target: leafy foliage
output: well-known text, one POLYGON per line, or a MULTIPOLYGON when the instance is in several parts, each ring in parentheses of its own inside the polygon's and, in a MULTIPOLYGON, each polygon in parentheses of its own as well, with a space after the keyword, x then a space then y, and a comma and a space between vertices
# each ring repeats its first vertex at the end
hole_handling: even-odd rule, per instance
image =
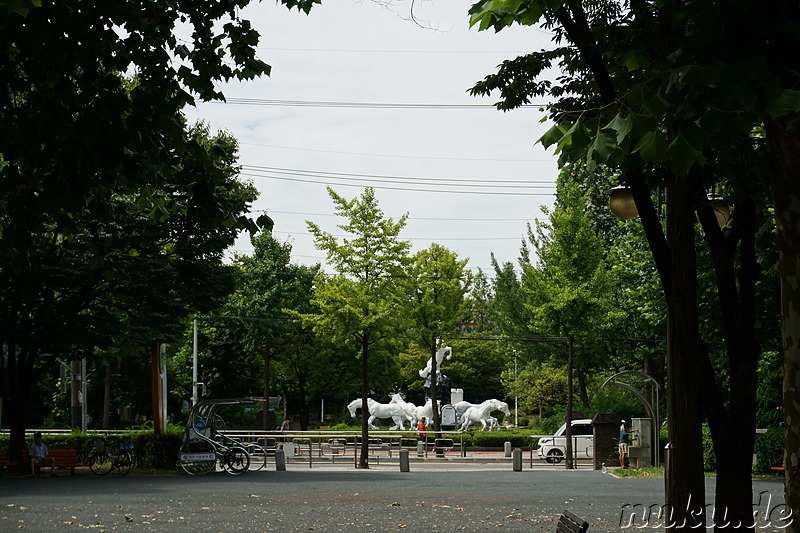
POLYGON ((755 448, 755 452, 757 456, 757 461, 754 470, 758 473, 770 473, 773 466, 779 466, 783 464, 784 456, 784 439, 785 431, 783 427, 772 427, 765 433, 761 435, 756 439, 755 448))
MULTIPOLYGON (((20 446, 30 390, 40 369, 39 353, 65 354, 78 347, 104 346, 120 328, 130 341, 164 339, 178 332, 176 317, 186 305, 201 310, 225 292, 224 269, 218 268, 221 255, 237 230, 270 225, 268 217, 256 222, 245 214, 254 189, 233 186, 235 143, 210 141, 206 132, 186 128, 182 108, 199 100, 223 99, 216 83, 233 79, 247 79, 269 72, 269 66, 254 55, 259 33, 238 13, 249 1, 180 4, 168 9, 156 1, 112 4, 41 2, 37 0, 0 0, 0 82, 4 88, 0 96, 0 208, 0 283, 2 287, 0 341, 4 395, 8 400, 13 439, 20 446), (191 30, 185 39, 178 39, 178 25, 191 30), (191 285, 202 276, 206 283, 191 285)), ((284 5, 307 11, 314 2, 289 0, 284 5)))

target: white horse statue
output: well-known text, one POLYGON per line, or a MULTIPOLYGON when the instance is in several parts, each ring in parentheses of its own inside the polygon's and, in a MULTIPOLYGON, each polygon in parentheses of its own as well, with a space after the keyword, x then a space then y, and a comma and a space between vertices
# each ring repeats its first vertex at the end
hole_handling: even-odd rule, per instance
MULTIPOLYGON (((389 429, 393 430, 405 430, 404 424, 406 420, 411 421, 411 417, 404 411, 403 407, 395 403, 383 404, 379 403, 371 398, 367 398, 369 413, 368 426, 372 429, 379 429, 371 423, 376 419, 387 419, 391 418, 396 424, 389 429)), ((347 407, 352 417, 356 418, 356 410, 362 406, 362 399, 360 398, 351 402, 347 407)))
MULTIPOLYGON (((452 356, 452 348, 448 346, 437 349, 435 356, 437 373, 441 367, 441 363, 445 357, 450 360, 452 356)), ((428 360, 425 368, 419 370, 419 375, 423 378, 427 378, 432 371, 433 357, 428 359, 428 360)))
POLYGON ((488 424, 490 431, 497 423, 497 419, 490 416, 493 411, 502 411, 505 415, 510 416, 508 405, 504 402, 494 399, 489 399, 477 405, 472 406, 466 409, 462 416, 462 424, 459 431, 465 431, 470 425, 480 423, 482 424, 482 430, 486 430, 488 424))
POLYGON ((471 407, 476 407, 480 404, 473 404, 469 402, 465 401, 460 401, 452 405, 456 411, 458 421, 461 422, 463 419, 464 412, 471 407))
POLYGON ((396 393, 390 393, 390 404, 396 404, 402 407, 403 411, 411 418, 411 422, 412 428, 416 424, 415 413, 417 407, 414 403, 410 402, 406 402, 402 394, 396 393))
POLYGON ((433 414, 432 403, 429 398, 424 406, 417 406, 411 402, 406 402, 400 394, 390 394, 390 402, 401 406, 411 419, 412 430, 420 420, 424 417, 428 420, 432 420, 433 414))

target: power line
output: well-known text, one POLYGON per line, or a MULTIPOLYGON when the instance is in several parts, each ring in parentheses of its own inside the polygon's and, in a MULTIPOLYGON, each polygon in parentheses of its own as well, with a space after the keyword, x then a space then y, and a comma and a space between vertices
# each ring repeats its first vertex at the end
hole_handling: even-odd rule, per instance
POLYGON ((377 53, 384 54, 388 53, 397 54, 491 54, 522 54, 528 52, 517 50, 409 50, 369 49, 344 49, 300 48, 286 48, 268 47, 258 46, 259 50, 279 51, 300 52, 345 53, 377 53))
POLYGON ((530 159, 498 158, 451 157, 420 156, 401 154, 396 155, 359 152, 354 152, 314 149, 283 146, 259 143, 241 142, 240 144, 245 145, 256 146, 288 150, 307 152, 336 154, 339 155, 352 155, 372 157, 394 158, 407 159, 432 160, 459 161, 467 161, 506 162, 549 162, 556 163, 555 158, 530 159))
POLYGON ((397 176, 374 174, 365 174, 298 169, 253 165, 242 165, 243 169, 247 170, 269 172, 277 172, 308 177, 323 177, 336 179, 341 178, 363 178, 378 179, 389 182, 420 182, 424 184, 441 185, 453 185, 468 184, 480 187, 509 188, 554 188, 555 184, 550 180, 544 180, 536 181, 532 180, 474 179, 452 178, 440 178, 409 176, 397 176))
MULTIPOLYGON (((404 191, 426 193, 468 194, 487 195, 518 196, 551 196, 555 193, 540 193, 508 192, 472 191, 452 190, 422 189, 417 188, 397 187, 393 187, 376 185, 371 187, 375 189, 404 191)), ((282 177, 278 176, 258 175, 246 174, 252 177, 284 180, 305 183, 313 183, 318 184, 331 185, 330 181, 323 181, 282 177)), ((364 185, 349 183, 336 183, 337 186, 362 188, 364 185)))
MULTIPOLYGON (((496 110, 496 106, 492 104, 440 104, 406 103, 357 102, 335 101, 311 101, 230 97, 223 101, 214 100, 208 103, 219 104, 258 106, 298 107, 319 108, 340 108, 363 109, 430 109, 453 110, 468 110, 489 109, 496 110)), ((517 106, 521 108, 534 108, 545 107, 549 104, 532 103, 517 106)))
MULTIPOLYGON (((424 237, 403 237, 402 240, 415 241, 489 241, 512 240, 519 240, 523 237, 458 237, 446 238, 424 237)), ((273 231, 273 234, 301 235, 306 236, 311 236, 312 234, 305 232, 273 231)), ((342 238, 351 238, 351 235, 344 235, 338 234, 332 236, 342 238)))
MULTIPOLYGON (((429 217, 413 217, 409 216, 407 220, 412 221, 424 220, 427 221, 451 221, 474 222, 511 222, 528 221, 532 218, 451 218, 429 217)), ((303 212, 281 211, 267 209, 258 211, 262 213, 279 214, 285 214, 309 216, 339 217, 340 215, 328 213, 313 213, 303 212)))
POLYGON ((500 185, 489 182, 474 180, 467 180, 378 176, 312 171, 308 171, 288 169, 277 169, 272 170, 268 167, 260 167, 244 165, 245 175, 254 178, 263 178, 297 182, 362 188, 370 183, 408 183, 408 187, 398 187, 382 185, 371 185, 374 189, 408 191, 412 192, 462 194, 530 196, 553 196, 555 184, 543 185, 535 185, 548 182, 537 182, 505 181, 505 183, 517 183, 521 185, 500 185), (418 186, 463 187, 498 189, 513 189, 513 191, 489 191, 456 189, 452 188, 447 190, 424 188, 418 186), (551 192, 524 192, 531 189, 547 189, 551 192))

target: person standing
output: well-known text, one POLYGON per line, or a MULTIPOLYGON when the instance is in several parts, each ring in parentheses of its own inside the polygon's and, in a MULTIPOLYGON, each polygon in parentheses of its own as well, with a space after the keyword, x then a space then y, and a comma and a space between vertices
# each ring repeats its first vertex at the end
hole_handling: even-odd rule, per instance
POLYGON ((418 434, 419 440, 426 440, 427 433, 426 432, 426 418, 422 417, 419 422, 418 425, 418 434))
POLYGON ((29 448, 28 453, 30 459, 31 471, 32 476, 36 476, 36 469, 37 465, 42 466, 49 464, 51 468, 50 477, 55 477, 55 458, 49 455, 49 451, 46 445, 42 441, 40 432, 36 432, 34 435, 34 441, 29 448))
POLYGON ((619 448, 619 459, 621 468, 626 468, 626 462, 629 451, 628 446, 628 434, 626 422, 627 421, 623 420, 620 427, 619 448))

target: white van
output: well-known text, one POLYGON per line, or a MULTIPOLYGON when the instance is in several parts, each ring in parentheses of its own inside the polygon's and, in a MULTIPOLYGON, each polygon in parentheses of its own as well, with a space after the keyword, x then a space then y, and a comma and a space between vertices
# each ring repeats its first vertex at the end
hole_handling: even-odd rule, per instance
MULTIPOLYGON (((591 419, 577 419, 572 421, 572 430, 573 458, 577 459, 593 457, 593 429, 591 419)), ((553 436, 541 437, 538 442, 538 446, 537 450, 539 458, 543 458, 549 463, 558 463, 562 461, 566 452, 566 422, 557 430, 553 436)))

